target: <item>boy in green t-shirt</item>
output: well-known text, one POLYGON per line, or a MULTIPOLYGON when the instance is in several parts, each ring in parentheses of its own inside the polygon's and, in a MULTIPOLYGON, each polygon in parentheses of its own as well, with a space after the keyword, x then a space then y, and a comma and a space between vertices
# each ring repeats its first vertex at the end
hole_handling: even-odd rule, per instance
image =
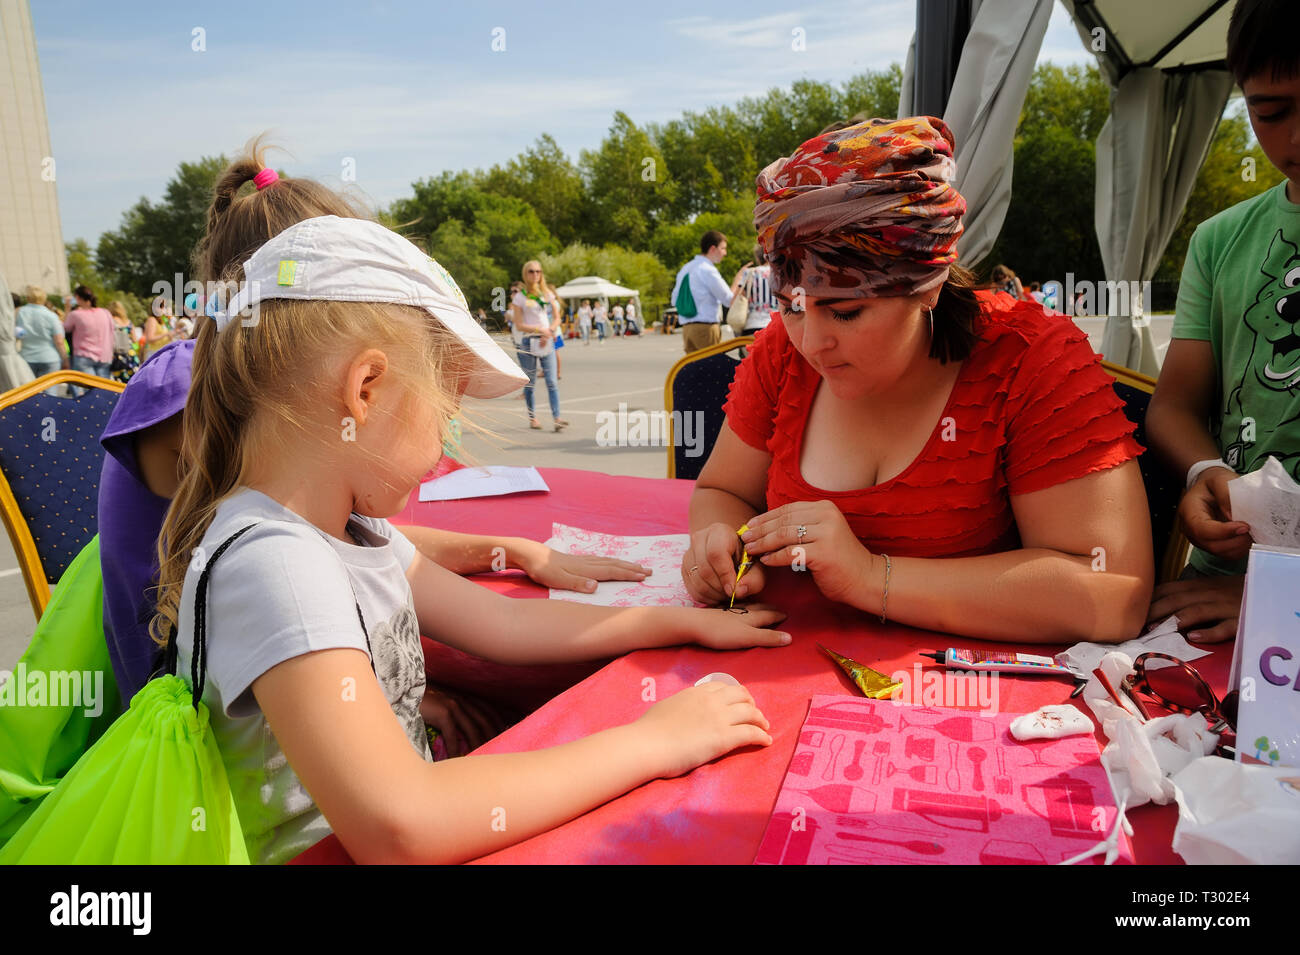
POLYGON ((1180 283, 1172 339, 1146 419, 1148 441, 1188 481, 1178 519, 1195 549, 1184 579, 1156 587, 1150 612, 1152 621, 1176 613, 1187 638, 1210 643, 1235 637, 1250 538, 1247 524, 1231 521, 1228 482, 1276 457, 1294 477, 1300 478, 1300 237, 1300 53, 1293 40, 1294 0, 1238 0, 1229 23, 1226 64, 1242 89, 1255 135, 1268 160, 1288 178, 1278 185, 1199 224, 1190 242, 1180 283))

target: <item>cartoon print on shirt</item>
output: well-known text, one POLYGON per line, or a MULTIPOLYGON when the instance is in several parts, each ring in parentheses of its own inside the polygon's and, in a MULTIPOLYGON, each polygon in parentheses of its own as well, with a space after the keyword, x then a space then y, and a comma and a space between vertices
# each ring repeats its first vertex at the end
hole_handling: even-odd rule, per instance
MULTIPOLYGON (((1241 380, 1230 394, 1221 425, 1222 435, 1234 437, 1225 447, 1224 459, 1233 469, 1241 470, 1249 448, 1292 422, 1294 417, 1279 421, 1256 418, 1243 405, 1243 391, 1250 380, 1269 390, 1300 395, 1300 250, 1278 229, 1259 272, 1269 281, 1260 288, 1253 304, 1244 312, 1243 321, 1256 336, 1252 353, 1241 380)), ((1300 464, 1299 451, 1285 455, 1275 455, 1294 477, 1300 464)))
POLYGON ((369 633, 376 674, 391 706, 400 716, 405 730, 414 747, 425 759, 429 759, 428 742, 419 708, 425 689, 426 680, 423 651, 420 640, 417 621, 413 607, 409 604, 397 611, 389 620, 374 627, 369 633))

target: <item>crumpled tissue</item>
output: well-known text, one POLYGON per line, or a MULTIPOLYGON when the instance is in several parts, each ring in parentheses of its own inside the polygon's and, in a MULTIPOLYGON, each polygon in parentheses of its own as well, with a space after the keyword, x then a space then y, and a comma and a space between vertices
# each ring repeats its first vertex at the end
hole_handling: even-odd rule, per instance
POLYGON ((1277 459, 1270 455, 1263 466, 1250 473, 1230 481, 1228 487, 1233 520, 1250 525, 1252 541, 1259 544, 1300 548, 1300 487, 1277 459))

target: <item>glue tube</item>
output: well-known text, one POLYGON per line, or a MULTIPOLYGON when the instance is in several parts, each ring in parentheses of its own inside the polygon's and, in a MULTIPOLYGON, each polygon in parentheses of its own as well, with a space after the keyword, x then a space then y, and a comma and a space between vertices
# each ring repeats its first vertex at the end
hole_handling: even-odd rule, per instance
POLYGON ((919 655, 932 659, 948 668, 975 671, 1065 676, 1075 677, 1070 669, 1058 663, 1051 657, 1024 653, 1002 651, 959 649, 950 648, 945 651, 923 652, 919 655))

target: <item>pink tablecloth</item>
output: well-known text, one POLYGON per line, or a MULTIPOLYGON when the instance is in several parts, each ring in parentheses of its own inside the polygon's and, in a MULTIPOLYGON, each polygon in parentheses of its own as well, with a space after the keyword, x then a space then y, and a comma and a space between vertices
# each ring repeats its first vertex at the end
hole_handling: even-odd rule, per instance
MULTIPOLYGON (((745 683, 772 724, 773 746, 736 752, 680 778, 654 781, 550 832, 478 860, 503 863, 750 863, 755 858, 811 700, 817 694, 856 694, 849 680, 816 649, 819 642, 888 674, 921 662, 916 652, 955 646, 984 648, 1004 646, 890 624, 821 598, 810 578, 785 571, 774 575, 766 599, 790 613, 783 627, 796 637, 788 648, 720 653, 692 647, 642 651, 619 658, 564 692, 516 726, 478 750, 485 753, 523 751, 565 742, 639 717, 650 704, 643 699, 646 678, 653 680, 656 698, 663 698, 712 671, 724 670, 745 683)), ((617 477, 583 471, 543 469, 552 492, 451 503, 413 504, 396 520, 457 530, 547 539, 552 521, 613 533, 640 534, 680 532, 686 525, 691 482, 617 477)), ((1177 808, 1148 806, 1132 811, 1134 859, 1145 864, 1179 863, 1170 846, 1177 808)), ((1026 712, 1048 703, 1067 702, 1071 683, 1054 678, 1005 676, 997 684, 1000 712, 1026 712)), ((1195 664, 1218 693, 1226 686, 1232 651, 1229 643, 1195 664)), ((331 836, 297 861, 321 863, 349 861, 336 839, 331 836)), ((525 580, 485 580, 486 585, 518 597, 546 597, 545 591, 525 580)), ((1039 652, 1056 653, 1062 646, 1042 646, 1039 652)))

